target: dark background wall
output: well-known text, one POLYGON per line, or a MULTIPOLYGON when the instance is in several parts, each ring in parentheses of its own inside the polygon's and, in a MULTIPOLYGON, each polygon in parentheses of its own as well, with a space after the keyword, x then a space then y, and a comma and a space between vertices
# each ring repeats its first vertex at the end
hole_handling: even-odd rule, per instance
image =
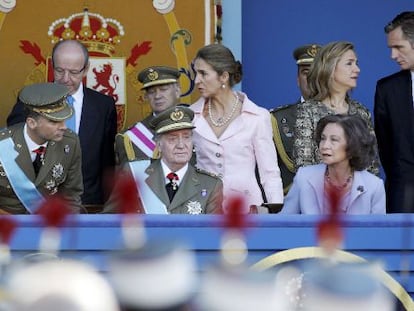
POLYGON ((242 90, 259 105, 270 109, 277 106, 294 102, 299 96, 296 81, 296 66, 292 56, 293 49, 299 45, 315 42, 325 44, 331 41, 344 40, 354 42, 361 70, 357 88, 353 90, 352 97, 360 101, 372 111, 376 81, 381 77, 397 71, 399 67, 390 57, 390 52, 386 45, 386 39, 383 29, 386 23, 392 20, 398 13, 403 11, 414 10, 414 0, 353 0, 343 1, 321 0, 306 1, 278 0, 242 0, 242 59, 244 72, 242 90))

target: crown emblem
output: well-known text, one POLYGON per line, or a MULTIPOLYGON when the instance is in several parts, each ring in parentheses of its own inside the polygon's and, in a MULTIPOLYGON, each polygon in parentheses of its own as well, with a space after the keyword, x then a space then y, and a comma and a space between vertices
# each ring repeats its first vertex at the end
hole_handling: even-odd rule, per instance
POLYGON ((152 69, 150 69, 147 78, 148 76, 148 79, 152 81, 157 80, 159 76, 158 77, 158 73, 154 70, 152 69))
POLYGON ((315 57, 318 51, 319 51, 319 47, 315 45, 313 45, 307 50, 307 54, 312 57, 315 57))
POLYGON ((89 12, 86 7, 83 12, 73 14, 66 18, 61 18, 56 20, 49 26, 48 35, 51 39, 52 44, 54 44, 61 40, 73 39, 82 41, 90 52, 94 52, 98 55, 112 56, 115 50, 115 45, 119 44, 123 35, 124 37, 124 29, 120 22, 111 18, 105 18, 99 14, 89 12))
POLYGON ((170 115, 170 119, 175 122, 180 121, 184 118, 184 114, 183 111, 179 110, 177 110, 173 111, 170 115))

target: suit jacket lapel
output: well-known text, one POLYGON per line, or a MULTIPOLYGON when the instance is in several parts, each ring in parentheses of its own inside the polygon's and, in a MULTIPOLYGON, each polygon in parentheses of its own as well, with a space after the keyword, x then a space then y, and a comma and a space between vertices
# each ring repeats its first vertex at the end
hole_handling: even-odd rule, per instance
POLYGON ((315 166, 315 174, 312 174, 308 181, 314 191, 314 197, 315 195, 317 202, 317 206, 319 207, 319 211, 322 215, 324 211, 323 209, 324 207, 324 176, 326 168, 326 164, 321 164, 317 166, 315 166))
POLYGON ((58 164, 54 160, 59 152, 61 152, 57 147, 57 143, 51 140, 48 144, 45 155, 44 160, 45 158, 44 164, 42 165, 36 178, 36 185, 40 184, 40 183, 48 174, 52 169, 52 166, 58 164))
POLYGON ((195 131, 201 136, 206 139, 215 143, 218 143, 219 141, 217 137, 214 133, 204 117, 200 114, 196 120, 195 118, 194 125, 196 126, 195 131))
MULTIPOLYGON (((93 116, 93 114, 91 110, 90 101, 86 100, 87 98, 87 88, 83 87, 83 100, 82 105, 81 116, 78 135, 79 139, 81 136, 85 136, 84 132, 85 134, 89 129, 91 124, 87 124, 97 116, 93 116), (88 120, 88 122, 83 122, 83 120, 88 120)), ((84 140, 80 139, 81 142, 84 140)), ((91 103, 94 104, 96 103, 91 103)))
POLYGON ((35 181, 35 174, 32 160, 31 159, 30 152, 25 141, 23 133, 24 128, 23 125, 20 129, 14 132, 13 139, 15 145, 15 149, 18 153, 18 155, 16 159, 16 162, 22 170, 31 181, 35 181))
POLYGON ((367 191, 366 186, 362 177, 362 172, 358 171, 355 171, 354 174, 354 178, 351 190, 349 206, 352 206, 353 202, 362 194, 367 191))
MULTIPOLYGON (((402 94, 406 94, 407 97, 403 99, 403 102, 408 104, 406 105, 408 105, 407 109, 409 113, 410 118, 406 118, 402 117, 401 120, 406 120, 404 121, 409 123, 405 127, 411 129, 411 133, 410 142, 413 142, 414 142, 414 109, 413 96, 412 83, 411 72, 407 70, 406 74, 406 78, 404 80, 404 84, 402 88, 402 90, 406 89, 409 91, 407 92, 401 92, 402 94)), ((413 153, 414 151, 414 144, 412 143, 410 145, 413 153)), ((401 115, 404 116, 404 114, 401 115)))
POLYGON ((238 116, 229 124, 229 125, 227 129, 223 132, 220 138, 220 140, 224 141, 225 140, 235 135, 236 134, 241 132, 245 126, 242 114, 238 116))

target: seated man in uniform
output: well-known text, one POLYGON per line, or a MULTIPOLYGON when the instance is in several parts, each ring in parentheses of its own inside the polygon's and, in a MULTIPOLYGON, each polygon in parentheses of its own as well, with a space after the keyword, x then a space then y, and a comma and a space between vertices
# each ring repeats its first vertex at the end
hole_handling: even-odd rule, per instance
POLYGON ((176 106, 179 102, 181 93, 178 81, 180 73, 177 69, 164 66, 153 66, 142 70, 138 75, 138 79, 143 85, 143 89, 145 92, 145 99, 149 102, 152 111, 147 117, 130 128, 123 133, 117 134, 115 142, 115 150, 117 157, 118 164, 121 166, 129 161, 156 158, 158 156, 156 151, 154 155, 155 143, 153 139, 154 132, 149 123, 161 112, 171 107, 176 106))
MULTIPOLYGON (((160 153, 160 159, 155 160, 150 164, 150 160, 132 161, 128 162, 124 167, 127 173, 131 173, 137 184, 138 191, 142 206, 142 212, 150 214, 171 214, 175 213, 190 214, 220 213, 222 206, 222 183, 220 179, 196 168, 189 162, 192 156, 193 145, 192 138, 192 122, 194 115, 193 111, 187 107, 177 106, 168 109, 159 114, 152 120, 151 124, 155 131, 155 138, 156 146, 160 153)), ((104 212, 117 212, 120 196, 115 189, 104 212)))
POLYGON ((25 106, 26 121, 2 130, 0 134, 0 209, 2 213, 15 214, 28 214, 35 213, 47 196, 59 194, 68 200, 70 206, 74 212, 78 212, 81 205, 80 197, 83 191, 81 164, 81 153, 79 140, 76 134, 66 129, 65 120, 73 114, 73 109, 69 107, 66 98, 69 92, 66 86, 52 83, 41 83, 24 87, 19 95, 19 99, 25 106))
POLYGON ((278 156, 278 163, 281 171, 281 175, 284 188, 284 194, 286 195, 292 183, 295 172, 294 164, 292 159, 293 139, 294 128, 296 121, 296 113, 297 105, 308 98, 309 92, 307 85, 307 77, 310 67, 313 62, 315 56, 321 47, 320 45, 315 44, 300 46, 294 50, 293 55, 297 65, 297 80, 298 86, 301 92, 301 97, 296 103, 275 108, 271 110, 272 118, 272 123, 274 138, 278 156))

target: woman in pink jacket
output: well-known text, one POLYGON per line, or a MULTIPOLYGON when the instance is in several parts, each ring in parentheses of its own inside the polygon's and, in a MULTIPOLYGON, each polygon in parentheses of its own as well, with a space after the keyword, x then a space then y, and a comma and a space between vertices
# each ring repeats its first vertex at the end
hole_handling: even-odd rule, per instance
POLYGON ((270 115, 267 110, 256 105, 244 93, 235 91, 231 87, 240 82, 242 77, 242 67, 240 62, 236 61, 231 51, 221 44, 212 44, 204 47, 198 51, 194 61, 196 76, 195 80, 196 86, 202 97, 195 103, 191 107, 195 113, 194 124, 194 142, 197 159, 197 167, 216 174, 223 179, 225 200, 232 196, 244 196, 246 204, 246 211, 250 205, 261 205, 264 200, 259 184, 260 182, 268 203, 283 203, 283 188, 278 165, 276 152, 272 138, 272 132, 270 115), (255 171, 257 164, 258 177, 255 171))

